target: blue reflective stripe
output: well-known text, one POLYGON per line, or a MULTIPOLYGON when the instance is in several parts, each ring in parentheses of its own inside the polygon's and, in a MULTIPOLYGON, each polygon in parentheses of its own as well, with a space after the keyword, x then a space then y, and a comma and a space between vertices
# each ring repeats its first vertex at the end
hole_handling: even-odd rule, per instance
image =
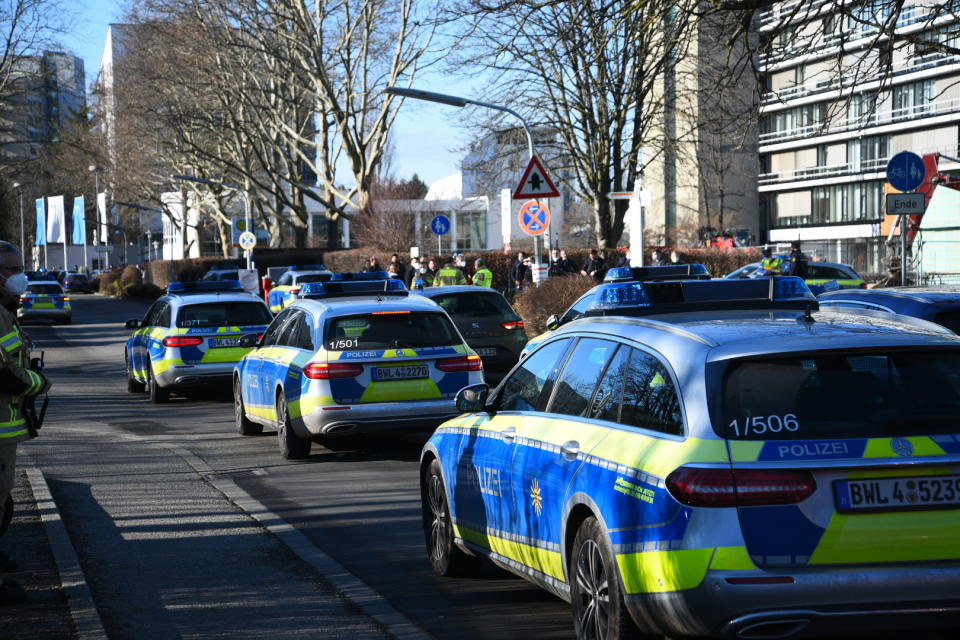
POLYGON ((0 345, 6 352, 11 352, 22 344, 19 333, 20 332, 14 331, 0 338, 0 345))
POLYGON ((8 426, 4 426, 0 427, 0 438, 14 437, 20 435, 24 435, 28 433, 23 419, 21 419, 8 426))

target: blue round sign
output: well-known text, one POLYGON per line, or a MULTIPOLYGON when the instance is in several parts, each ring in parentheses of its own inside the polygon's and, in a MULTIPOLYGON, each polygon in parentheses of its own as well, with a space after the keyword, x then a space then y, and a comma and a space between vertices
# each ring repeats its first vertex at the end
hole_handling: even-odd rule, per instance
POLYGON ((451 225, 450 219, 442 215, 437 215, 431 220, 430 227, 433 232, 438 235, 444 235, 449 232, 451 225))
POLYGON ((897 190, 903 192, 912 192, 924 182, 926 170, 922 157, 912 152, 904 151, 893 156, 888 162, 886 172, 888 182, 897 190))

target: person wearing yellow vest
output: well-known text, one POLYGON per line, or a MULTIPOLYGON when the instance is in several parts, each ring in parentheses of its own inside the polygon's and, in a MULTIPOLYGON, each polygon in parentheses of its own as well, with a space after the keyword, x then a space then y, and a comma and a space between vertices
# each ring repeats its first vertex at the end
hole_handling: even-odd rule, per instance
POLYGON ((462 271, 456 268, 452 262, 448 262, 443 268, 438 271, 433 281, 433 286, 462 285, 466 285, 466 279, 462 271))
MULTIPOLYGON (((28 348, 16 318, 20 295, 26 290, 27 281, 20 250, 11 243, 0 241, 0 523, 9 522, 11 503, 9 499, 15 480, 16 444, 30 437, 23 406, 25 399, 45 392, 50 385, 43 375, 30 369, 28 348)), ((0 582, 0 606, 19 603, 25 599, 25 592, 14 581, 4 580, 0 582)), ((0 571, 16 569, 16 563, 5 553, 0 550, 0 571)))
POLYGON ((778 256, 773 256, 771 247, 765 247, 763 250, 763 258, 761 262, 761 269, 764 271, 765 275, 782 275, 784 266, 783 259, 778 256))
POLYGON ((475 270, 472 281, 473 285, 488 288, 492 288, 493 284, 493 274, 485 265, 483 258, 477 258, 475 261, 475 270))

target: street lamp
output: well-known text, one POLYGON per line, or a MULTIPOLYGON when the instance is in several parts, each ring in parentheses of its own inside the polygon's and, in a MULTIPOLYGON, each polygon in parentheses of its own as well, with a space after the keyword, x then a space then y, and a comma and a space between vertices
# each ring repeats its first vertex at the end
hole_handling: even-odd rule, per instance
MULTIPOLYGON (((188 175, 180 174, 172 174, 170 179, 177 180, 181 180, 225 188, 236 191, 242 196, 244 201, 245 221, 245 230, 252 232, 251 208, 248 194, 244 189, 238 186, 218 181, 210 180, 188 175)), ((247 270, 253 269, 252 255, 252 251, 248 249, 244 249, 247 270)), ((184 210, 186 209, 184 204, 184 210)))
MULTIPOLYGON (((530 129, 523 117, 516 111, 501 105, 474 100, 468 98, 403 87, 390 86, 385 89, 386 94, 438 103, 461 108, 469 105, 473 105, 509 113, 519 120, 524 130, 527 140, 529 157, 532 161, 535 154, 533 139, 530 129)), ((548 248, 552 241, 552 233, 548 224, 547 233, 548 248)), ((537 249, 537 236, 534 236, 535 254, 537 263, 539 263, 539 257, 537 249)))
POLYGON ((19 198, 21 243, 20 247, 21 253, 24 257, 26 255, 25 248, 25 234, 24 221, 23 198, 23 184, 19 182, 15 182, 12 187, 18 190, 19 198))

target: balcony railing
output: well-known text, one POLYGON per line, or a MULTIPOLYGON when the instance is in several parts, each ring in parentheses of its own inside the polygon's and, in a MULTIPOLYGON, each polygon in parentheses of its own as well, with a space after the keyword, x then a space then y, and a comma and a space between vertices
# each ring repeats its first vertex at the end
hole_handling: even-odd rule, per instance
MULTIPOLYGON (((812 83, 807 83, 786 88, 777 92, 773 91, 764 93, 762 97, 762 104, 767 105, 801 97, 823 93, 842 88, 845 84, 849 88, 851 79, 838 74, 831 78, 825 78, 812 83)), ((954 63, 960 63, 960 55, 950 54, 939 52, 935 52, 916 57, 908 64, 893 68, 886 76, 890 78, 900 76, 954 63)), ((881 77, 882 73, 877 73, 877 78, 881 77)))
MULTIPOLYGON (((807 180, 828 178, 849 175, 861 175, 867 173, 883 172, 891 156, 887 157, 848 163, 797 169, 789 171, 760 174, 757 181, 760 186, 793 182, 800 180, 807 180)), ((921 156, 928 153, 939 153, 955 157, 960 155, 960 145, 949 145, 919 150, 914 151, 921 156)))
POLYGON ((820 123, 760 134, 759 139, 760 146, 797 139, 852 131, 894 123, 960 112, 960 97, 947 100, 932 102, 921 105, 905 107, 888 111, 851 117, 827 123, 820 123))

